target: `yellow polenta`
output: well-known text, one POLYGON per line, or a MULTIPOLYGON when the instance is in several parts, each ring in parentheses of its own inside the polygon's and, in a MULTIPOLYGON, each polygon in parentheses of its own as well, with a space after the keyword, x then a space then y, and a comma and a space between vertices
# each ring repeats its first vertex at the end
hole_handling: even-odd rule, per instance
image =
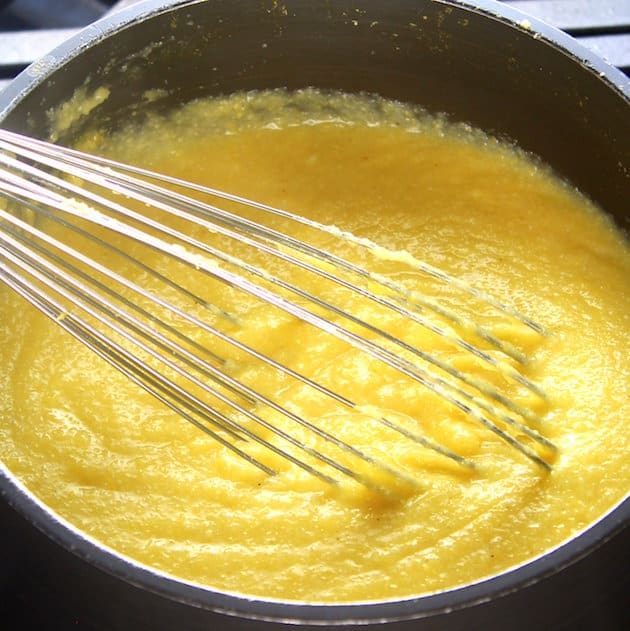
MULTIPOLYGON (((453 288, 444 288, 397 263, 370 259, 350 246, 342 253, 389 275, 413 291, 434 295, 510 341, 530 358, 522 373, 546 390, 547 402, 510 385, 507 393, 542 416, 539 431, 559 447, 550 474, 427 389, 289 315, 199 277, 196 291, 211 290, 221 307, 238 315, 238 322, 222 323, 233 335, 331 386, 361 405, 386 410, 476 463, 474 472, 452 464, 386 429, 362 410, 339 409, 218 341, 215 346, 230 359, 234 374, 352 444, 401 467, 419 481, 419 488, 385 499, 348 481, 341 492, 261 449, 254 453, 279 470, 276 476, 266 476, 164 408, 4 288, 0 289, 0 456, 9 469, 53 510, 120 553, 179 577, 218 589, 274 598, 331 602, 385 599, 429 593, 473 582, 526 562, 575 535, 620 502, 630 490, 630 404, 628 396, 630 344, 630 252, 626 242, 603 215, 540 164, 478 132, 421 115, 407 107, 373 98, 325 95, 309 91, 294 95, 276 92, 191 103, 168 118, 150 118, 143 127, 108 137, 97 130, 83 141, 86 148, 271 203, 374 240, 393 251, 403 250, 468 282, 539 322, 549 334, 542 336, 453 288)), ((415 342, 459 366, 471 361, 444 341, 419 333, 415 342)), ((379 323, 404 338, 410 324, 380 313, 379 323)), ((317 244, 340 248, 332 235, 319 235, 317 244)), ((147 262, 167 272, 171 263, 157 256, 147 262)), ((261 258, 260 265, 285 272, 286 265, 261 258)), ((292 226, 294 236, 313 238, 306 229, 292 226)))

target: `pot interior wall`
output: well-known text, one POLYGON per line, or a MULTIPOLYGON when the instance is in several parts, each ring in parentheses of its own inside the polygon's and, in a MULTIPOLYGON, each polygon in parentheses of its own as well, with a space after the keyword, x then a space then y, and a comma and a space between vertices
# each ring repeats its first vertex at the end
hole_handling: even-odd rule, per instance
POLYGON ((87 123, 115 128, 119 121, 140 120, 148 107, 140 107, 148 90, 160 90, 163 96, 150 104, 152 108, 165 108, 202 95, 284 86, 291 88, 310 86, 376 92, 387 97, 420 103, 430 111, 447 113, 452 119, 471 123, 499 136, 516 140, 522 147, 542 157, 562 175, 614 215, 621 226, 630 227, 626 201, 630 196, 630 174, 625 169, 630 149, 629 102, 610 88, 605 79, 580 64, 571 56, 523 29, 508 25, 479 11, 431 1, 364 1, 359 11, 350 1, 332 2, 301 0, 284 3, 243 0, 216 0, 166 11, 141 20, 75 55, 70 49, 66 63, 27 95, 4 122, 11 128, 43 136, 48 135, 49 111, 62 103, 81 85, 91 89, 104 85, 111 88, 111 97, 72 129, 78 134, 87 123))

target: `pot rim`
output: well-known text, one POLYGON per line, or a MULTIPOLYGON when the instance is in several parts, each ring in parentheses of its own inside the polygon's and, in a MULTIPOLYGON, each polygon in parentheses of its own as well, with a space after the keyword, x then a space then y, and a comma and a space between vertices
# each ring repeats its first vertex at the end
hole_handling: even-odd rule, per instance
MULTIPOLYGON (((496 576, 471 584, 440 592, 394 600, 352 602, 340 604, 273 600, 215 590, 170 576, 119 554, 76 528, 44 505, 0 462, 0 496, 48 537, 83 560, 124 581, 185 605, 238 617, 295 624, 330 625, 368 624, 378 622, 392 622, 428 617, 474 606, 532 585, 576 562, 630 525, 630 493, 599 520, 571 539, 530 561, 496 576)), ((0 94, 0 123, 29 93, 82 51, 136 23, 170 11, 212 0, 146 0, 107 16, 82 30, 23 71, 0 94)), ((535 18, 494 0, 428 0, 434 3, 468 10, 527 34, 552 47, 595 75, 630 105, 630 78, 565 33, 535 18)))

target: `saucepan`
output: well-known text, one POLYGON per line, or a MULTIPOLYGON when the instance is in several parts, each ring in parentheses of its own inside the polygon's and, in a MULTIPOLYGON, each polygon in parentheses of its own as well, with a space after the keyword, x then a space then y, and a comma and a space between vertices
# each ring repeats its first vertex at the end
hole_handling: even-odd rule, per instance
MULTIPOLYGON (((623 230, 630 228, 630 84, 624 75, 562 33, 497 2, 445 0, 147 0, 92 25, 28 68, 0 96, 0 118, 5 127, 40 137, 50 136, 51 114, 81 88, 88 93, 104 85, 110 89, 109 98, 66 130, 67 141, 91 125, 114 130, 121 121, 142 120, 149 108, 162 112, 198 96, 283 86, 292 89, 309 86, 375 93, 420 105, 513 141, 541 158, 608 212, 623 230), (137 107, 149 91, 156 96, 149 105, 137 107)), ((628 575, 630 500, 625 501, 576 538, 526 565, 480 583, 429 596, 396 601, 335 605, 298 604, 225 594, 180 582, 117 556, 60 520, 4 469, 0 478, 2 499, 4 594, 21 594, 24 619, 62 623, 88 629, 268 629, 285 625, 369 627, 392 629, 448 629, 617 628, 627 607, 628 575)))

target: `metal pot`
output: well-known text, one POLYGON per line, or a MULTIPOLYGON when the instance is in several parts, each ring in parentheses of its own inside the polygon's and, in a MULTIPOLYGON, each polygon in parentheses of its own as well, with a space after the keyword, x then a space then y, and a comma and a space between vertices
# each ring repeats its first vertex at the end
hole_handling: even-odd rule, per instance
MULTIPOLYGON (((149 0, 92 25, 25 71, 0 96, 0 119, 6 127, 38 136, 48 136, 51 111, 69 98, 77 88, 112 87, 111 97, 72 127, 68 137, 95 123, 113 129, 121 122, 141 120, 147 108, 137 108, 147 90, 160 90, 150 107, 165 110, 194 97, 256 88, 313 86, 379 93, 387 97, 421 103, 424 107, 513 140, 539 156, 608 211, 623 229, 630 227, 630 167, 630 83, 626 77, 558 31, 490 0, 468 3, 455 0, 179 0, 168 2, 149 0)), ((108 552, 47 510, 6 471, 0 471, 0 516, 6 528, 2 545, 5 573, 0 576, 2 593, 33 602, 33 608, 23 609, 7 600, 4 609, 26 628, 56 620, 59 628, 108 629, 270 629, 290 623, 303 625, 384 625, 388 629, 439 629, 620 628, 627 608, 629 541, 624 527, 630 522, 630 500, 625 501, 590 529, 563 546, 515 570, 474 585, 426 597, 383 603, 320 606, 266 601, 219 593, 175 581, 108 552)))

